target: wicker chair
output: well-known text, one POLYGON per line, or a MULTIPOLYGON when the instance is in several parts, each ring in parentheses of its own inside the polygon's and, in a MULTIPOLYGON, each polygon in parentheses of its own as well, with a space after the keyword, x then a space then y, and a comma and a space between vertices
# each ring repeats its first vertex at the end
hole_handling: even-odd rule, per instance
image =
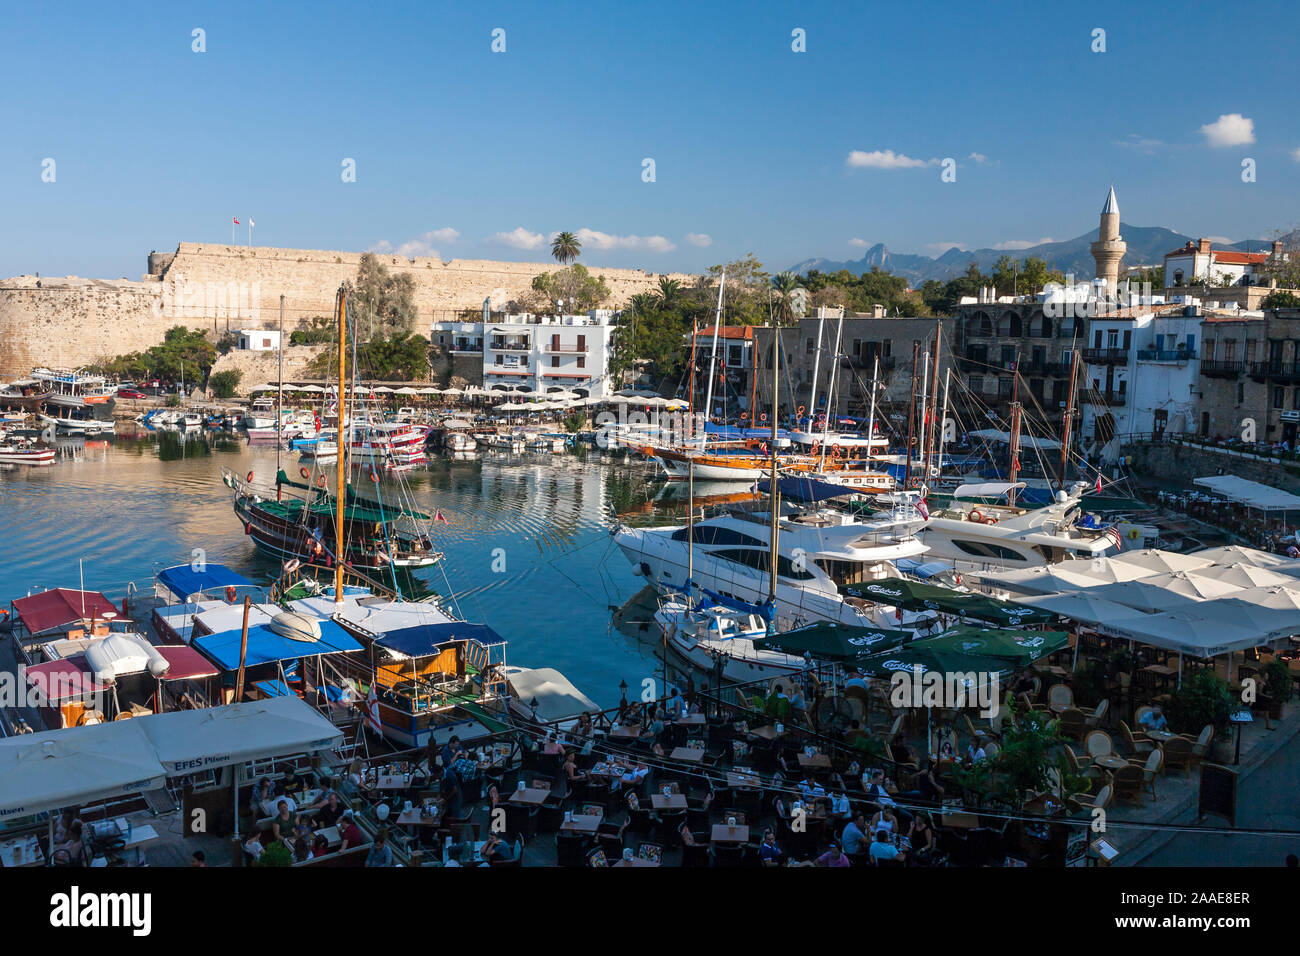
POLYGON ((1155 788, 1155 780, 1161 770, 1165 757, 1162 750, 1156 748, 1148 756, 1143 771, 1143 786, 1150 791, 1153 802, 1157 799, 1155 788))
POLYGON ((1138 740, 1134 738, 1131 730, 1125 722, 1121 720, 1118 724, 1126 745, 1133 754, 1137 756, 1144 756, 1153 750, 1155 745, 1151 742, 1146 740, 1138 740))
POLYGON ((1074 699, 1072 689, 1064 683, 1058 683, 1049 688, 1047 699, 1049 708, 1057 713, 1074 706, 1074 699))
POLYGON ((1207 724, 1203 728, 1198 736, 1193 743, 1192 748, 1192 760, 1199 764, 1204 762, 1208 754, 1214 735, 1214 730, 1213 725, 1207 724))
POLYGON ((1093 730, 1088 733, 1084 740, 1084 747, 1090 757, 1094 760, 1099 757, 1109 756, 1115 754, 1113 743, 1108 733, 1101 730, 1093 730))
POLYGON ((1144 783, 1144 769, 1139 765, 1130 763, 1116 770, 1112 776, 1111 781, 1116 799, 1141 801, 1141 793, 1144 783))
POLYGON ((1069 708, 1060 715, 1060 729, 1063 736, 1075 740, 1081 740, 1088 731, 1087 715, 1077 708, 1069 708))
POLYGON ((1092 714, 1085 717, 1085 723, 1090 728, 1096 728, 1100 727, 1107 714, 1109 707, 1109 698, 1104 698, 1099 703, 1092 714))
POLYGON ((1069 797, 1068 802, 1077 811, 1088 813, 1096 809, 1104 809, 1112 802, 1113 788, 1108 784, 1100 789, 1097 794, 1088 799, 1081 799, 1076 796, 1069 797))
POLYGON ((1193 756, 1193 742, 1183 737, 1175 737, 1166 742, 1163 749, 1165 771, 1181 769, 1186 777, 1190 776, 1190 767, 1193 756))

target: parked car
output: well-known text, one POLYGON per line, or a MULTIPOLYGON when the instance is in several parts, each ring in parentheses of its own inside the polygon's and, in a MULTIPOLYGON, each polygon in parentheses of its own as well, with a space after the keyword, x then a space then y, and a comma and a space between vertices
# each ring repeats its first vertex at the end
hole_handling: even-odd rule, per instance
POLYGON ((121 398, 134 399, 142 399, 146 398, 145 393, 133 388, 126 388, 118 387, 116 395, 121 398))

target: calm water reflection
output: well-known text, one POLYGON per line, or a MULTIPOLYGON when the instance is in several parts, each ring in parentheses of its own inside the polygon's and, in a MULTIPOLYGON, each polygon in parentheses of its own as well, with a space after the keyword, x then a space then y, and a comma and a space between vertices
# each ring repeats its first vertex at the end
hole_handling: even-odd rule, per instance
MULTIPOLYGON (((625 634, 611 626, 611 610, 632 597, 642 585, 605 531, 611 512, 643 508, 657 490, 641 468, 600 463, 595 455, 485 457, 459 461, 437 458, 403 477, 417 507, 432 513, 438 508, 450 523, 435 525, 434 538, 447 557, 442 565, 419 573, 428 587, 450 597, 466 618, 489 624, 509 640, 508 660, 516 665, 557 667, 601 705, 617 704, 619 680, 635 686, 659 669, 654 648, 634 626, 625 634)), ((227 564, 259 582, 267 582, 278 566, 258 553, 232 513, 230 493, 219 480, 222 465, 269 482, 275 471, 276 449, 250 445, 241 437, 163 433, 143 438, 88 443, 51 468, 0 470, 0 598, 5 602, 36 587, 77 586, 80 558, 87 585, 120 600, 130 580, 145 588, 158 568, 189 561, 192 548, 204 548, 209 560, 227 564)), ((296 455, 284 452, 286 470, 297 470, 296 455)), ((397 488, 385 479, 381 489, 391 502, 397 488)))

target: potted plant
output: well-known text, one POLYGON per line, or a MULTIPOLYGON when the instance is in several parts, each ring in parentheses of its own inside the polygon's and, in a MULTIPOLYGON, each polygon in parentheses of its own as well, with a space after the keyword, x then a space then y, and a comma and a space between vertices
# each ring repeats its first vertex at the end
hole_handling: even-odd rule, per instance
POLYGON ((1268 702, 1268 716, 1270 720, 1281 720, 1284 706, 1291 698, 1293 692, 1292 677, 1287 665, 1280 661, 1274 660, 1264 668, 1264 692, 1268 702))
POLYGON ((1242 707, 1241 702, 1231 691, 1226 682, 1207 669, 1193 675, 1172 695, 1167 710, 1171 726, 1181 733, 1195 734, 1208 723, 1215 729, 1214 747, 1222 760, 1227 746, 1226 756, 1230 759, 1231 753, 1226 732, 1230 724, 1230 716, 1242 707))
POLYGON ((266 847, 259 857, 254 865, 261 867, 290 867, 293 862, 293 855, 287 846, 281 841, 277 840, 266 847))

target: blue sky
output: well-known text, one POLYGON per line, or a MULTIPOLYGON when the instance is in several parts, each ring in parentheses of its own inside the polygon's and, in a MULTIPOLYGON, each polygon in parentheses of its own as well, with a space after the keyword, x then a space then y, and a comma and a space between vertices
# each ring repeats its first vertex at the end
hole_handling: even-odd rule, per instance
POLYGON ((231 217, 255 219, 254 244, 309 248, 388 249, 453 258, 543 259, 546 238, 558 229, 590 230, 583 260, 600 265, 691 271, 752 251, 774 271, 811 255, 850 260, 879 240, 895 251, 937 254, 954 243, 970 248, 1070 238, 1092 227, 1113 180, 1126 222, 1236 240, 1299 226, 1300 134, 1289 48, 1300 14, 1284 3, 1178 3, 1142 11, 1121 4, 589 3, 100 5, 10 6, 0 44, 4 132, 0 139, 0 276, 28 273, 139 277, 149 249, 173 249, 177 241, 229 242, 231 217), (957 160, 956 182, 941 182, 939 161, 957 160), (1092 30, 1106 29, 1106 53, 1091 53, 1092 30), (356 160, 356 183, 340 181, 343 158, 356 160), (806 30, 806 53, 791 52, 793 29, 806 30), (1241 182, 1241 161, 1257 163, 1257 182, 1241 182), (190 50, 195 27, 206 30, 206 53, 190 50), (491 52, 494 28, 505 29, 506 52, 491 52), (654 159, 656 182, 642 182, 642 160, 654 159), (55 160, 55 182, 40 181, 45 158, 55 160))

